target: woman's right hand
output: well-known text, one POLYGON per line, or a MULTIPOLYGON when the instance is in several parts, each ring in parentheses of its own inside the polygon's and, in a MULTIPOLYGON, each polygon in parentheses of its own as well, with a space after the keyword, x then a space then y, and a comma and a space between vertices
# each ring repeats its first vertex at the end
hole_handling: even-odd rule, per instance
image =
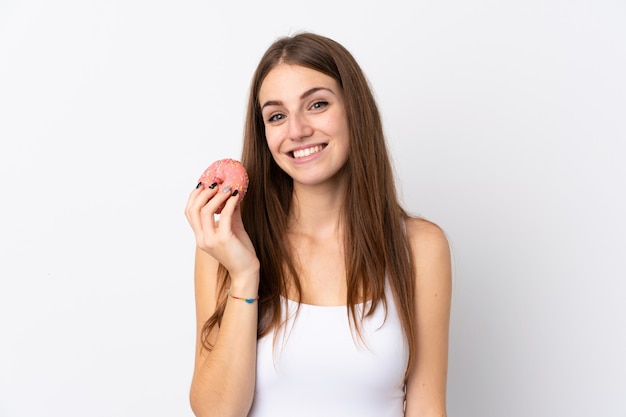
POLYGON ((228 269, 231 280, 244 279, 248 277, 258 277, 259 263, 255 250, 247 232, 245 231, 241 217, 240 207, 238 203, 240 196, 231 194, 230 187, 223 185, 212 189, 202 187, 195 189, 190 195, 185 210, 186 217, 194 233, 197 246, 213 257, 228 269), (215 218, 216 210, 225 203, 218 222, 215 218))

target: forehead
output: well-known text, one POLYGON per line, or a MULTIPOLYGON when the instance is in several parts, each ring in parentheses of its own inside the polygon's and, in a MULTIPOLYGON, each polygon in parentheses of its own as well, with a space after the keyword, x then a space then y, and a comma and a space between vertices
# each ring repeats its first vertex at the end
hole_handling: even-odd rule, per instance
POLYGON ((303 92, 315 87, 323 87, 332 90, 336 95, 341 93, 338 83, 331 77, 321 72, 303 66, 281 63, 272 69, 267 75, 260 86, 259 93, 259 101, 262 103, 268 100, 280 100, 287 99, 291 97, 299 97, 303 92))

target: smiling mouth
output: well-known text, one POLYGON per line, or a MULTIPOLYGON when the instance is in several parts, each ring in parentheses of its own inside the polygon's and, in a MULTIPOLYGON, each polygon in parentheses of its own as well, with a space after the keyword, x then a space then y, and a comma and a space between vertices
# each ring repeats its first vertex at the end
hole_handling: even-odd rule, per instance
POLYGON ((324 149, 325 145, 317 145, 309 148, 301 149, 291 152, 291 156, 296 159, 306 157, 318 152, 322 151, 324 149))

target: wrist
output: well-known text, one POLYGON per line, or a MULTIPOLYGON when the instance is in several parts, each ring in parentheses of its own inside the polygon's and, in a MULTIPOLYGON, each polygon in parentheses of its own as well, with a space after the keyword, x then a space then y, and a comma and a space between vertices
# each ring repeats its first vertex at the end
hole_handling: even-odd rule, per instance
POLYGON ((260 272, 260 265, 259 261, 255 258, 254 262, 248 262, 236 264, 236 263, 231 265, 227 267, 229 276, 232 283, 256 283, 258 287, 260 272))
POLYGON ((258 295, 259 279, 259 270, 245 273, 239 273, 236 275, 230 275, 230 287, 231 294, 235 295, 239 297, 249 298, 253 298, 258 295))

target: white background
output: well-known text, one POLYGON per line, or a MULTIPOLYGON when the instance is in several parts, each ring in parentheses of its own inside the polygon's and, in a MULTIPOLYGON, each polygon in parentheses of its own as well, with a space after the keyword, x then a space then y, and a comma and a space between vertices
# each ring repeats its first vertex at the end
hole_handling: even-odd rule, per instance
POLYGON ((276 37, 307 29, 335 38, 351 50, 368 75, 381 108, 406 209, 439 223, 450 236, 455 264, 448 395, 450 416, 626 416, 626 271, 624 252, 626 248, 626 123, 626 3, 620 0, 402 1, 241 2, 116 0, 0 0, 0 417, 191 416, 187 400, 195 339, 192 276, 194 240, 182 214, 186 199, 204 168, 216 158, 239 157, 248 83, 261 54, 276 37))

